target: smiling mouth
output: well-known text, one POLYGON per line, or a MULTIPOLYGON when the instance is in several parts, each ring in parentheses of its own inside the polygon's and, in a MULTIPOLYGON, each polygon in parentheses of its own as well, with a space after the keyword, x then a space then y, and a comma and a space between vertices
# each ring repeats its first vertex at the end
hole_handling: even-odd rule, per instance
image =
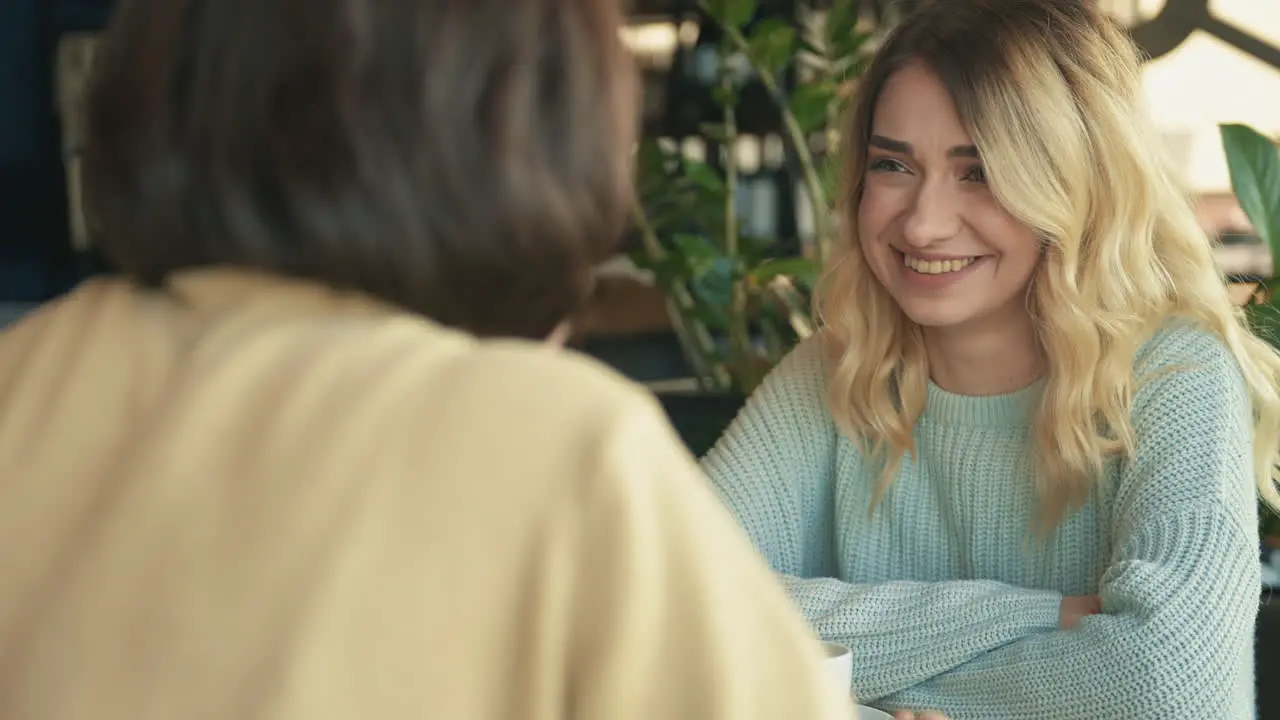
POLYGON ((933 260, 912 256, 905 253, 900 253, 903 258, 903 264, 918 273, 929 275, 936 275, 957 272, 969 266, 980 258, 976 256, 943 260, 933 260))

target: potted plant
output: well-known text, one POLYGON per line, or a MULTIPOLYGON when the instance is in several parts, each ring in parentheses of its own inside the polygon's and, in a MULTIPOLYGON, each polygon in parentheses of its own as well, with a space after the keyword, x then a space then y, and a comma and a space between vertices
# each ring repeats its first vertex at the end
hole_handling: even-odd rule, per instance
POLYGON ((703 125, 702 134, 720 153, 709 163, 686 157, 678 148, 650 138, 641 144, 638 161, 638 200, 633 217, 642 242, 630 255, 637 267, 649 271, 664 294, 672 326, 697 382, 699 392, 659 394, 674 425, 696 455, 708 449, 752 390, 797 341, 814 331, 809 306, 813 286, 836 238, 835 218, 829 209, 840 175, 834 152, 851 87, 863 70, 873 35, 860 26, 857 0, 834 0, 821 10, 802 4, 794 18, 758 18, 757 0, 703 0, 699 7, 721 33, 713 97, 719 112, 718 122, 703 125), (739 206, 740 167, 734 150, 739 139, 738 111, 745 83, 759 82, 778 111, 789 169, 799 178, 812 211, 813 236, 798 252, 784 253, 786 238, 761 236, 745 228, 739 206))
MULTIPOLYGON (((1275 346, 1280 347, 1280 293, 1275 292, 1280 286, 1280 150, 1272 139, 1247 126, 1238 124, 1222 124, 1220 130, 1235 195, 1259 237, 1270 250, 1272 258, 1272 272, 1270 277, 1259 283, 1252 302, 1245 307, 1250 323, 1257 333, 1275 346)), ((1280 516, 1268 503, 1260 502, 1260 532, 1263 538, 1264 552, 1269 553, 1280 547, 1280 516)))

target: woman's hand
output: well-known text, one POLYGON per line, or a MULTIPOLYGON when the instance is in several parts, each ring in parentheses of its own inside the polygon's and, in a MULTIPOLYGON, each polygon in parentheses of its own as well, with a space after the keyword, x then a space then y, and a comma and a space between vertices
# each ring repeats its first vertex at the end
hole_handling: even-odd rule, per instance
POLYGON ((1070 630, 1076 628, 1083 617, 1102 613, 1101 597, 1095 595, 1085 595, 1083 596, 1068 596, 1063 599, 1060 611, 1060 630, 1070 630))
POLYGON ((894 720, 948 720, 944 715, 933 712, 925 712, 920 714, 910 711, 899 711, 894 714, 894 720))

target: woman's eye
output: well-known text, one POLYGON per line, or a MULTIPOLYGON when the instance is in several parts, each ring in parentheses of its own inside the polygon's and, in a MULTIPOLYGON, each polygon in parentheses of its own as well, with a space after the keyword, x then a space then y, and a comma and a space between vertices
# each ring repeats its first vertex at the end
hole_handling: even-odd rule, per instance
POLYGON ((874 160, 869 164, 868 168, 873 171, 884 172, 902 172, 906 170, 905 165, 899 161, 889 158, 879 158, 874 160))
POLYGON ((987 178, 984 166, 975 166, 964 176, 963 180, 970 182, 987 183, 987 178))

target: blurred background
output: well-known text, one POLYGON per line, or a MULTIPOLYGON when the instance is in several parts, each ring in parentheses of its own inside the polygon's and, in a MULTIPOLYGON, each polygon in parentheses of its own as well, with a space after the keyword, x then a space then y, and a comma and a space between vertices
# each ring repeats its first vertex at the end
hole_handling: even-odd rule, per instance
MULTIPOLYGON (((700 407, 711 407, 706 395, 728 395, 726 413, 806 327, 807 287, 836 228, 811 212, 813 194, 834 182, 826 156, 838 142, 840 102, 878 38, 914 3, 907 0, 713 0, 634 0, 624 37, 645 71, 644 144, 641 149, 642 210, 626 251, 602 268, 598 295, 579 321, 574 344, 654 388, 669 405, 696 393, 700 407), (724 228, 726 202, 736 227, 724 228)), ((60 294, 90 274, 109 270, 88 243, 78 205, 79 101, 97 34, 111 15, 113 0, 0 0, 0 323, 60 294)), ((1222 268, 1242 280, 1271 275, 1271 255, 1233 196, 1219 123, 1243 123, 1270 137, 1280 136, 1280 3, 1275 0, 1097 0, 1134 35, 1150 58, 1144 69, 1144 93, 1171 157, 1196 195, 1204 228, 1216 240, 1222 268)))

